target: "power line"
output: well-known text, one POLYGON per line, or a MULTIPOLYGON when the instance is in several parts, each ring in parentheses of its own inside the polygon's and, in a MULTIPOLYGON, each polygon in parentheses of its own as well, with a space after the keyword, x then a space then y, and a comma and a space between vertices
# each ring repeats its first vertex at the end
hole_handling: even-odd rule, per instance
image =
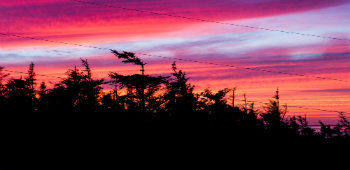
MULTIPOLYGON (((329 110, 314 108, 308 107, 294 106, 287 106, 289 107, 302 108, 302 109, 315 110, 327 112, 335 112, 339 113, 343 111, 340 111, 329 110)), ((346 114, 350 114, 350 113, 346 113, 346 114)), ((344 111, 343 113, 345 113, 344 111)))
MULTIPOLYGON (((304 109, 311 110, 316 110, 326 112, 333 112, 340 113, 341 111, 328 110, 316 108, 309 107, 293 106, 288 106, 287 104, 287 107, 291 107, 304 109)), ((254 103, 269 104, 265 102, 252 101, 248 101, 248 100, 246 102, 254 103)), ((240 101, 244 101, 246 100, 236 99, 235 100, 240 101)), ((349 114, 350 114, 350 113, 343 112, 341 113, 349 114)))
MULTIPOLYGON (((302 109, 315 110, 327 112, 335 112, 339 113, 342 111, 334 111, 322 109, 314 108, 305 107, 297 106, 287 106, 290 107, 300 108, 302 109)), ((252 101, 248 100, 246 102, 254 103, 269 104, 265 102, 252 101)), ((2 71, 13 72, 27 74, 29 73, 27 73, 18 71, 4 70, 2 71)), ((48 76, 41 74, 37 74, 35 75, 49 77, 61 78, 62 77, 52 76, 48 76)), ((111 85, 115 86, 115 84, 114 83, 106 82, 101 85, 111 85)), ((239 101, 244 101, 246 100, 236 99, 234 100, 239 101)), ((349 112, 348 114, 350 114, 349 112)))
MULTIPOLYGON (((36 76, 50 77, 64 79, 62 77, 54 76, 49 76, 42 74, 37 74, 35 73, 36 76)), ((19 71, 15 71, 9 70, 3 69, 5 70, 1 70, 3 71, 17 73, 27 74, 29 73, 19 71)), ((111 85, 115 86, 116 84, 110 82, 112 81, 105 81, 107 82, 103 82, 102 85, 111 85)), ((170 80, 172 80, 171 78, 170 80)))
MULTIPOLYGON (((54 76, 49 76, 42 74, 34 74, 37 76, 48 77, 57 78, 64 79, 62 77, 54 76)), ((7 70, 4 69, 3 71, 17 73, 27 74, 29 73, 17 71, 7 70)), ((109 82, 104 82, 100 85, 111 85, 115 86, 115 84, 111 83, 108 81, 109 82)), ((50 84, 56 84, 58 83, 53 83, 49 81, 50 84)))
MULTIPOLYGON (((4 69, 3 71, 11 72, 18 73, 27 74, 29 73, 17 71, 8 70, 4 69)), ((42 74, 36 74, 34 75, 40 76, 47 77, 60 78, 62 77, 54 76, 49 76, 42 74)))
MULTIPOLYGON (((49 76, 42 74, 37 74, 35 73, 36 76, 49 77, 55 78, 59 78, 61 79, 64 77, 54 76, 49 76)), ((15 71, 9 70, 4 69, 3 71, 17 73, 27 74, 29 73, 19 71, 15 71)), ((102 84, 111 85, 116 85, 114 84, 109 82, 106 82, 102 84)))
POLYGON ((161 13, 149 11, 140 10, 136 9, 128 8, 121 7, 109 5, 100 4, 96 3, 83 1, 77 0, 68 0, 71 1, 88 4, 113 8, 125 10, 136 11, 138 12, 149 13, 157 15, 169 16, 170 17, 181 18, 190 20, 194 20, 203 22, 207 22, 219 24, 228 25, 239 27, 243 27, 247 28, 256 29, 274 32, 278 32, 283 33, 300 35, 305 36, 309 36, 321 38, 338 40, 345 41, 350 41, 350 39, 344 39, 332 37, 328 37, 310 34, 304 34, 296 32, 289 31, 285 31, 273 29, 269 29, 260 27, 255 27, 244 25, 235 24, 223 22, 214 21, 188 17, 181 16, 177 15, 173 15, 164 13, 161 13))
MULTIPOLYGON (((290 107, 300 108, 302 109, 315 110, 327 112, 335 112, 339 113, 342 111, 335 111, 322 109, 306 107, 296 106, 287 106, 290 107)), ((102 83, 102 85, 111 85, 115 86, 117 84, 112 83, 109 81, 107 82, 102 83)), ((29 73, 17 71, 5 70, 3 70, 3 71, 19 73, 26 74, 27 74, 29 73)), ((261 102, 248 100, 246 102, 254 103, 269 104, 265 102, 261 102)), ((49 76, 41 74, 35 74, 39 76, 50 77, 61 78, 63 77, 53 76, 49 76)), ((236 99, 234 100, 239 101, 244 101, 246 100, 236 99)), ((350 114, 350 113, 346 113, 349 114, 350 114)), ((345 113, 344 111, 343 113, 345 113)))
POLYGON ((69 45, 79 46, 81 47, 92 48, 104 50, 111 50, 113 49, 103 48, 102 48, 94 46, 88 46, 77 44, 68 43, 59 41, 55 41, 44 39, 30 37, 22 36, 11 34, 2 33, 0 32, 1 35, 10 36, 21 38, 25 38, 34 40, 45 41, 53 43, 57 43, 69 45))
MULTIPOLYGON (((137 52, 133 54, 138 54, 146 56, 162 58, 169 59, 173 59, 182 61, 186 61, 199 63, 208 64, 212 65, 229 67, 234 68, 238 68, 242 69, 259 71, 271 73, 276 73, 281 74, 294 76, 298 76, 310 78, 314 78, 326 80, 340 81, 343 82, 350 82, 350 81, 346 80, 329 78, 325 78, 316 76, 309 76, 301 74, 296 74, 284 72, 274 71, 263 69, 252 68, 248 67, 236 66, 225 64, 220 64, 209 62, 193 60, 177 58, 175 57, 166 57, 158 55, 153 55, 137 52)), ((91 48, 97 49, 114 51, 113 49, 103 48, 98 47, 94 46, 89 46, 77 44, 68 43, 59 41, 55 41, 44 39, 29 37, 16 35, 12 34, 0 33, 1 35, 10 36, 21 38, 32 39, 32 40, 45 41, 53 43, 58 43, 62 44, 78 46, 82 47, 91 48)))
MULTIPOLYGON (((255 29, 260 29, 270 31, 275 31, 285 33, 302 35, 307 36, 312 36, 322 38, 326 38, 330 39, 341 40, 350 41, 350 40, 346 39, 341 39, 332 37, 328 37, 306 34, 302 34, 294 32, 290 32, 278 30, 269 29, 257 27, 253 27, 244 25, 233 24, 208 20, 204 20, 200 19, 173 15, 141 10, 113 6, 81 1, 75 0, 69 0, 72 1, 95 5, 104 6, 108 7, 121 9, 126 10, 131 10, 141 12, 145 12, 154 14, 167 16, 187 19, 196 20, 204 22, 210 22, 214 23, 230 25, 255 29)), ((153 56, 161 58, 166 58, 179 60, 210 64, 215 65, 219 65, 223 66, 240 68, 254 70, 258 70, 266 72, 272 72, 276 73, 289 75, 293 75, 323 79, 324 79, 349 82, 349 81, 337 79, 324 78, 320 77, 312 76, 307 76, 299 74, 293 74, 281 72, 265 70, 261 69, 257 69, 245 67, 233 66, 223 64, 219 64, 207 62, 203 62, 194 60, 190 60, 174 58, 152 55, 141 53, 134 53, 149 56, 153 56)), ((107 50, 112 50, 112 49, 96 47, 97 46, 88 46, 76 44, 67 43, 58 41, 53 41, 49 40, 30 37, 26 37, 22 36, 0 33, 0 34, 4 35, 13 36, 21 38, 26 38, 36 40, 40 40, 55 43, 59 43, 68 45, 72 45, 90 48, 100 49, 107 50)), ((293 107, 305 109, 309 109, 322 111, 329 112, 335 112, 339 113, 339 111, 334 111, 326 110, 315 108, 308 108, 297 106, 290 106, 288 107, 293 107)), ((49 76, 41 74, 35 74, 39 76, 50 77, 60 78, 62 77, 53 76, 49 76)), ((2 70, 4 71, 20 73, 25 73, 23 72, 13 71, 9 70, 2 70)), ((107 83, 103 83, 106 84, 113 85, 115 84, 107 83)), ((261 103, 265 104, 267 103, 259 102, 257 103, 261 103)), ((253 101, 247 101, 250 102, 255 102, 253 101)), ((245 100, 240 100, 243 101, 245 100)))

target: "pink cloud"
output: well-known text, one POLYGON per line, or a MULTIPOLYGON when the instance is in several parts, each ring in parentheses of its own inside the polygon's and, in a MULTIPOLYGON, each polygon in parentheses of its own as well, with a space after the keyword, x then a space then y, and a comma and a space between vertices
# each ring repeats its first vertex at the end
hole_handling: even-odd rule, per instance
MULTIPOLYGON (((0 2, 1 13, 0 25, 6 25, 3 31, 15 34, 72 43, 85 44, 95 44, 123 42, 143 40, 146 42, 155 39, 184 38, 225 33, 230 31, 216 30, 204 33, 194 31, 185 35, 180 32, 190 27, 201 29, 205 27, 215 28, 217 24, 207 24, 199 25, 200 21, 182 19, 95 6, 60 0, 51 1, 45 0, 41 0, 31 3, 27 1, 0 2), (170 37, 163 33, 173 33, 178 32, 170 37)), ((286 47, 274 46, 259 46, 236 56, 230 54, 216 53, 223 47, 229 48, 232 44, 213 46, 201 50, 204 46, 222 41, 221 40, 210 39, 206 41, 187 42, 176 44, 151 47, 142 52, 151 54, 158 50, 173 54, 178 58, 195 60, 292 73, 343 79, 348 80, 350 71, 348 59, 350 54, 348 42, 332 41, 326 41, 304 45, 295 45, 286 47), (188 47, 199 47, 198 52, 188 47), (300 58, 294 59, 298 54, 300 58), (206 51, 200 54, 200 50, 206 51)), ((348 95, 344 95, 348 90, 347 84, 334 81, 323 80, 298 76, 286 76, 282 74, 270 73, 204 64, 177 61, 178 68, 186 72, 190 78, 190 83, 196 86, 197 93, 210 86, 214 91, 229 87, 238 86, 237 97, 241 98, 245 91, 250 99, 265 102, 273 96, 277 86, 281 89, 281 95, 283 102, 293 105, 301 105, 307 107, 319 107, 331 110, 340 110, 350 112, 348 95)), ((218 21, 239 21, 270 16, 277 16, 336 6, 349 2, 342 0, 324 1, 314 0, 302 1, 298 0, 282 1, 218 1, 209 0, 205 1, 161 1, 140 1, 126 2, 98 1, 101 3, 124 7, 218 21)), ((107 78, 108 72, 112 71, 128 75, 138 73, 139 67, 125 64, 108 52, 104 55, 87 54, 82 57, 89 59, 95 78, 107 78)), ((33 59, 36 64, 35 71, 39 74, 62 76, 69 69, 73 69, 75 65, 82 69, 79 58, 69 59, 73 56, 66 55, 59 60, 43 59, 37 61, 33 59)), ((57 46, 54 44, 45 42, 6 37, 1 36, 1 48, 14 52, 22 47, 57 46)), ((147 62, 146 69, 146 74, 157 75, 170 75, 173 59, 143 58, 147 62)), ((308 114, 317 125, 317 119, 321 117, 330 121, 337 120, 337 115, 335 114, 290 108, 290 114, 308 114)), ((26 71, 29 63, 17 64, 6 64, 4 69, 26 71)), ((245 28, 235 27, 234 32, 251 32, 258 33, 258 30, 249 30, 245 28)), ((59 81, 59 79, 38 76, 38 81, 59 81)), ((345 33, 327 35, 329 36, 346 37, 345 33)), ((12 73, 13 76, 18 78, 21 74, 12 73)), ((225 41, 235 41, 234 37, 225 41)), ((247 39, 255 37, 248 35, 247 39)))
MULTIPOLYGON (((122 42, 123 37, 151 34, 157 34, 163 32, 170 32, 182 29, 190 24, 201 23, 200 21, 183 19, 151 14, 85 4, 69 1, 56 0, 52 1, 41 0, 34 3, 29 3, 26 1, 18 1, 9 3, 3 2, 0 4, 2 8, 0 13, 2 17, 0 20, 0 25, 7 25, 3 31, 22 35, 49 38, 55 40, 59 40, 63 38, 65 41, 84 42, 77 39, 104 41, 112 37, 122 42)), ((196 1, 192 2, 184 1, 143 1, 123 2, 99 1, 99 3, 157 12, 190 17, 219 21, 230 20, 240 20, 250 18, 255 18, 299 12, 329 7, 343 4, 347 2, 343 0, 325 1, 320 2, 317 0, 301 1, 297 0, 283 1, 248 1, 244 3, 236 1, 219 1, 207 0, 209 1, 196 1)), ((1 41, 9 42, 4 46, 16 46, 24 43, 15 43, 7 38, 1 41)), ((32 42, 25 43, 28 47, 32 42)), ((37 42, 41 45, 44 44, 37 42)))

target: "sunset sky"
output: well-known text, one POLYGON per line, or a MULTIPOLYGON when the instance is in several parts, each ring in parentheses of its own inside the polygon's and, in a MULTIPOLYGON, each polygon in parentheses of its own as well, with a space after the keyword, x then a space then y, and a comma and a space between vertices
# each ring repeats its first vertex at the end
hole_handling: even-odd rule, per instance
MULTIPOLYGON (((5 0, 0 2, 0 33, 6 34, 0 36, 0 65, 8 70, 26 72, 31 61, 34 61, 36 73, 51 76, 64 76, 67 69, 82 68, 80 58, 88 59, 95 78, 108 78, 109 71, 127 75, 140 73, 138 66, 121 63, 110 51, 16 37, 8 35, 15 35, 111 49, 168 57, 167 59, 156 57, 137 55, 147 63, 145 74, 170 76, 172 62, 176 61, 177 67, 185 72, 190 78, 189 82, 195 86, 196 93, 208 87, 214 91, 237 86, 236 99, 242 99, 245 92, 248 99, 259 102, 267 102, 275 93, 277 86, 280 91, 280 102, 288 104, 288 115, 307 115, 309 124, 318 124, 318 120, 331 124, 336 124, 338 119, 337 113, 295 108, 291 106, 298 106, 338 111, 350 112, 350 0, 202 0, 89 0, 83 1, 113 6, 115 8, 67 0, 5 0), (188 62, 172 59, 172 57, 242 67, 246 67, 287 73, 329 78, 325 79, 290 75, 194 62, 188 62), (342 40, 309 36, 230 25, 221 23, 226 23, 320 36, 337 38, 342 40), (216 23, 154 14, 146 11, 220 22, 216 23), (145 12, 122 9, 117 7, 140 10, 145 12), (339 81, 329 79, 346 80, 339 81)), ((61 79, 37 76, 38 82, 57 82, 61 79)), ((13 79, 25 74, 11 73, 13 79)), ((104 86, 107 91, 112 86, 104 86)), ((237 106, 243 102, 236 101, 237 106)), ((256 103, 258 108, 262 103, 256 103)))

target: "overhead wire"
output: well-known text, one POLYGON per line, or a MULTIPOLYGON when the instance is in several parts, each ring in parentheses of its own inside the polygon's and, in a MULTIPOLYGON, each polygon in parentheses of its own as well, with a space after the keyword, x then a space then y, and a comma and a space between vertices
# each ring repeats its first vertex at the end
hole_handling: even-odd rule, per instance
MULTIPOLYGON (((181 61, 186 61, 212 65, 229 67, 249 70, 253 70, 265 72, 270 73, 275 73, 293 76, 299 76, 309 78, 313 78, 327 80, 337 81, 346 82, 350 82, 350 81, 346 80, 331 78, 327 78, 316 76, 293 73, 290 73, 278 71, 275 71, 264 69, 253 68, 249 67, 235 66, 227 64, 221 64, 210 62, 202 61, 187 59, 183 59, 175 57, 167 57, 158 55, 154 55, 138 52, 132 52, 132 53, 141 55, 146 56, 162 58, 167 59, 173 59, 181 61)), ((58 43, 68 45, 78 46, 81 47, 98 49, 103 50, 115 51, 115 50, 107 48, 103 48, 95 46, 91 46, 78 44, 69 43, 60 41, 55 41, 44 39, 31 37, 15 35, 13 34, 1 33, 0 31, 0 35, 11 36, 21 38, 31 39, 33 40, 44 41, 52 43, 58 43)))
MULTIPOLYGON (((309 107, 293 106, 287 106, 290 107, 300 108, 302 109, 315 110, 327 112, 335 112, 339 113, 342 111, 335 111, 322 109, 309 107)), ((234 100, 239 101, 244 101, 252 103, 254 103, 269 104, 266 102, 262 102, 247 100, 238 99, 234 99, 234 100)), ((102 83, 102 85, 111 85, 115 86, 116 84, 110 82, 112 81, 107 81, 107 82, 102 83)), ((3 71, 19 73, 27 74, 29 73, 17 71, 6 70, 4 69, 3 71)), ((34 75, 49 77, 61 78, 63 77, 53 76, 49 76, 42 74, 36 74, 34 75)), ((50 82, 50 84, 54 84, 52 83, 50 82)), ((346 113, 346 114, 350 114, 350 113, 346 113)), ((344 111, 343 113, 345 113, 344 111)))
MULTIPOLYGON (((19 71, 15 71, 4 69, 3 71, 11 72, 16 73, 28 74, 29 73, 19 71)), ((56 76, 50 76, 42 74, 36 74, 34 75, 45 77, 59 78, 60 78, 62 77, 56 76)))
POLYGON ((322 36, 310 34, 306 34, 290 31, 284 31, 275 29, 271 29, 259 27, 255 27, 246 25, 234 24, 232 23, 222 22, 210 20, 202 19, 187 17, 176 15, 169 14, 156 12, 150 11, 141 10, 129 8, 122 7, 109 5, 96 3, 78 0, 68 0, 71 1, 94 5, 106 7, 119 9, 133 11, 145 13, 150 13, 150 14, 166 16, 170 17, 181 18, 190 20, 194 20, 203 22, 207 22, 219 24, 228 25, 239 27, 243 27, 247 28, 263 30, 267 31, 284 33, 289 34, 294 34, 304 36, 309 36, 313 37, 329 39, 345 41, 350 41, 350 39, 343 39, 339 38, 322 36))
MULTIPOLYGON (((291 106, 287 105, 287 107, 291 107, 304 109, 311 110, 315 110, 327 112, 334 112, 339 113, 341 112, 346 114, 350 114, 350 113, 348 113, 340 111, 329 110, 316 108, 309 107, 295 106, 291 106)), ((252 103, 255 103, 268 104, 267 102, 251 101, 252 100, 247 101, 249 100, 235 99, 237 101, 244 101, 252 103)))
MULTIPOLYGON (((311 36, 321 38, 323 38, 346 41, 350 41, 350 39, 343 39, 332 37, 328 37, 309 34, 304 34, 291 31, 285 31, 273 29, 269 29, 260 27, 255 27, 230 23, 207 20, 182 16, 156 12, 135 9, 116 6, 102 4, 84 1, 76 0, 68 0, 71 1, 94 5, 102 6, 111 8, 115 8, 124 10, 128 10, 146 13, 151 13, 151 14, 167 16, 172 17, 180 18, 199 21, 206 22, 221 24, 230 25, 239 27, 243 27, 255 29, 285 33, 291 34, 295 34, 305 36, 311 36)), ((218 64, 207 62, 202 62, 193 60, 189 60, 173 58, 179 60, 196 62, 203 63, 218 65, 230 67, 243 68, 243 69, 258 70, 267 72, 271 72, 290 75, 294 75, 307 77, 311 77, 321 79, 325 79, 332 80, 349 82, 350 81, 342 80, 338 79, 324 78, 317 76, 308 76, 300 74, 294 74, 282 72, 265 70, 266 69, 258 69, 254 68, 242 67, 233 66, 222 64, 218 64)), ((291 107, 295 107, 299 108, 316 110, 330 112, 338 112, 339 114, 339 111, 332 111, 315 108, 309 108, 298 106, 288 106, 291 107)), ((141 53, 141 55, 153 56, 155 55, 150 55, 141 53)), ((156 56, 159 57, 163 58, 167 58, 169 57, 156 56)))
MULTIPOLYGON (((68 0, 82 3, 95 5, 121 9, 126 10, 130 10, 140 12, 144 12, 153 14, 187 19, 200 21, 204 22, 208 22, 235 26, 270 31, 285 33, 294 34, 305 36, 311 36, 320 38, 324 38, 337 40, 350 41, 349 39, 343 39, 332 37, 328 37, 309 34, 303 34, 295 32, 277 30, 258 27, 254 27, 245 25, 241 25, 229 23, 215 21, 186 17, 180 16, 149 11, 140 10, 128 8, 114 6, 95 3, 76 0, 68 0)), ((138 54, 146 56, 163 58, 172 59, 183 61, 187 61, 207 64, 230 67, 245 69, 250 70, 256 70, 265 72, 269 72, 282 74, 295 76, 299 76, 315 78, 320 79, 340 81, 345 82, 350 82, 346 80, 326 78, 315 76, 309 76, 301 74, 296 74, 269 70, 237 66, 234 66, 226 64, 219 64, 210 62, 206 62, 194 60, 184 59, 173 57, 167 57, 136 52, 135 54, 138 54)), ((90 48, 105 50, 112 50, 114 49, 103 48, 95 46, 89 46, 85 45, 68 43, 59 41, 54 41, 50 40, 31 37, 22 36, 10 34, 0 33, 0 34, 8 36, 12 36, 20 38, 25 38, 29 39, 45 41, 53 43, 58 43, 83 47, 90 48)), ((340 111, 334 111, 322 109, 305 107, 297 106, 287 106, 292 107, 304 109, 308 109, 321 111, 328 112, 335 112, 340 113, 340 111)), ((49 76, 41 74, 35 74, 38 76, 48 77, 63 78, 56 76, 49 76)), ((8 70, 4 70, 2 71, 21 73, 26 73, 24 72, 14 71, 8 70)), ((251 102, 260 103, 266 104, 266 103, 254 101, 246 101, 251 102)), ((103 83, 106 84, 113 85, 115 84, 109 83, 103 83)), ((246 100, 238 100, 240 101, 244 101, 246 100)))

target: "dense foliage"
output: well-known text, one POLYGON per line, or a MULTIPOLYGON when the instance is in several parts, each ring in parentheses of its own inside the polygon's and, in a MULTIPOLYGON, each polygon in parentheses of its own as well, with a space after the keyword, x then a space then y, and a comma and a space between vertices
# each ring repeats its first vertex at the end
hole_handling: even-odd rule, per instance
POLYGON ((3 141, 2 147, 8 145, 25 150, 34 145, 38 147, 37 142, 43 140, 49 141, 53 139, 61 145, 65 138, 73 141, 87 140, 97 142, 98 138, 115 137, 121 140, 134 139, 149 139, 153 137, 158 139, 162 137, 177 141, 182 139, 188 141, 194 140, 213 144, 226 144, 241 141, 247 146, 259 143, 268 146, 276 146, 293 145, 311 147, 349 147, 349 135, 350 125, 344 113, 339 113, 340 120, 337 126, 333 127, 327 126, 320 122, 322 127, 321 132, 317 133, 309 127, 306 118, 301 116, 286 117, 287 108, 279 105, 279 97, 278 92, 262 110, 254 109, 254 103, 247 103, 238 107, 228 103, 226 95, 236 89, 226 88, 215 93, 209 89, 199 93, 194 93, 194 86, 189 84, 185 72, 177 69, 175 61, 172 65, 172 73, 168 77, 144 75, 144 69, 145 63, 138 58, 132 53, 112 51, 118 58, 123 59, 123 63, 132 63, 141 66, 142 74, 126 75, 110 72, 109 77, 114 81, 106 81, 102 79, 94 79, 93 74, 87 60, 81 60, 84 69, 80 70, 76 68, 67 70, 65 77, 51 89, 46 89, 45 82, 37 83, 35 78, 34 63, 30 64, 27 76, 19 79, 12 79, 3 83, 3 78, 10 75, 2 73, 2 68, 0 68, 0 90, 1 134, 3 139, 7 139, 7 143, 3 141), (102 84, 113 83, 116 87, 108 92, 103 92, 102 84))

